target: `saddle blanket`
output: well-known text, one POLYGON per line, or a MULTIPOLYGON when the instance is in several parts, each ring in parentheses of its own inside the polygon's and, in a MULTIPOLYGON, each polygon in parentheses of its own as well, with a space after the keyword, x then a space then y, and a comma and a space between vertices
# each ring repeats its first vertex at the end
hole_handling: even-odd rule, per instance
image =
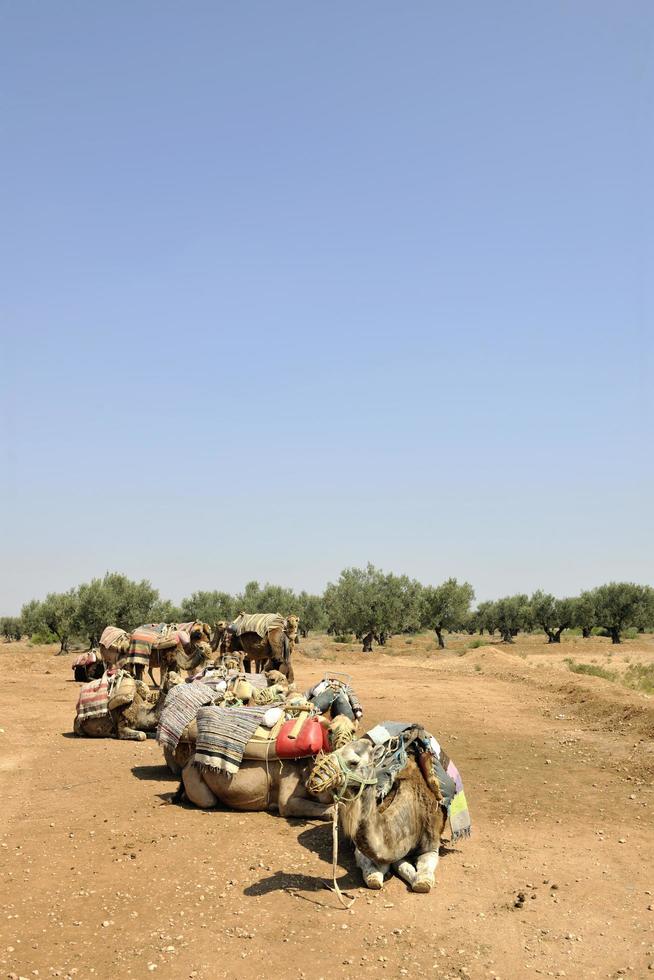
POLYGON ((200 708, 197 714, 197 724, 198 734, 193 764, 200 769, 209 769, 233 775, 238 772, 242 762, 245 748, 257 729, 262 723, 268 707, 232 707, 210 706, 200 708))
POLYGON ((72 665, 72 668, 89 666, 99 660, 98 654, 93 650, 81 654, 75 659, 72 665))
POLYGON ((82 720, 103 716, 108 714, 109 683, 113 673, 105 673, 101 678, 84 684, 80 690, 76 710, 78 718, 82 720))
POLYGON ((157 743, 168 746, 174 751, 185 728, 196 717, 199 708, 211 704, 216 694, 214 689, 200 680, 192 683, 176 685, 169 690, 162 710, 156 735, 157 743))
POLYGON ((160 623, 158 624, 146 624, 138 627, 132 632, 128 652, 119 658, 119 663, 123 665, 127 664, 143 666, 148 666, 150 662, 152 651, 176 648, 180 643, 189 642, 188 633, 180 626, 173 624, 160 623))
MULTIPOLYGON (((420 744, 420 748, 431 753, 436 773, 450 825, 453 841, 471 835, 471 821, 461 777, 457 768, 441 747, 436 738, 423 729, 423 737, 417 737, 414 741, 420 744)), ((419 727, 411 723, 383 722, 365 734, 376 745, 383 745, 394 739, 399 739, 399 746, 389 751, 389 755, 380 761, 377 774, 378 784, 382 795, 388 792, 396 773, 406 766, 407 757, 403 740, 403 733, 409 729, 419 727)))
POLYGON ((100 644, 107 649, 113 646, 117 642, 127 635, 124 630, 114 626, 107 626, 104 630, 100 638, 100 644))
POLYGON ((280 614, 274 614, 260 613, 262 614, 243 615, 239 616, 232 624, 239 636, 244 633, 256 633, 263 639, 271 629, 276 628, 284 629, 286 626, 286 621, 280 614))

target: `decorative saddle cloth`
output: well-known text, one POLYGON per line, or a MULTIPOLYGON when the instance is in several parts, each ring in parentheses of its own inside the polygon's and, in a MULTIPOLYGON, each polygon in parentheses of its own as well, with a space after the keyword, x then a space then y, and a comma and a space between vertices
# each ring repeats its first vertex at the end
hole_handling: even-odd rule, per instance
POLYGON ((234 621, 232 625, 239 636, 244 633, 256 633, 263 639, 271 629, 276 628, 286 629, 287 622, 281 615, 276 614, 260 613, 262 614, 241 615, 234 621))
POLYGON ((407 764, 407 752, 412 750, 416 755, 427 752, 431 755, 432 766, 442 798, 442 805, 446 810, 450 825, 453 841, 471 835, 471 822, 461 777, 456 766, 442 748, 436 738, 418 724, 386 721, 369 730, 366 735, 375 745, 388 746, 388 751, 377 763, 377 778, 378 796, 383 798, 391 788, 395 776, 407 764))

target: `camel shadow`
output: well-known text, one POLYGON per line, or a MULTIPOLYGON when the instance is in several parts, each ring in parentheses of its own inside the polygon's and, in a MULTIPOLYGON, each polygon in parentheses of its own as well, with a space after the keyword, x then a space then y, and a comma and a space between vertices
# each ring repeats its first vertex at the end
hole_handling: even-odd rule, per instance
POLYGON ((74 732, 62 732, 64 733, 60 733, 62 737, 69 739, 79 739, 79 735, 78 737, 74 732))
POLYGON ((140 766, 133 766, 131 769, 132 774, 140 780, 154 781, 171 780, 179 781, 179 776, 174 776, 165 764, 160 765, 140 766))

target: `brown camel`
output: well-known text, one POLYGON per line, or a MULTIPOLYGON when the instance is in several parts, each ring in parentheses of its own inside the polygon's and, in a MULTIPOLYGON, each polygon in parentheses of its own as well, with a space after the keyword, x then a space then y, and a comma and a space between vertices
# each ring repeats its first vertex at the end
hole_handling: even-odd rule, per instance
POLYGON ((216 624, 211 642, 212 650, 225 655, 228 651, 240 654, 241 670, 245 661, 249 662, 250 672, 258 673, 273 669, 277 670, 284 674, 290 684, 295 680, 291 656, 292 644, 289 638, 289 629, 297 631, 297 617, 289 617, 284 628, 276 626, 268 630, 264 638, 254 632, 246 632, 236 635, 231 633, 226 622, 222 621, 216 624))
MULTIPOLYGON (((188 628, 190 642, 184 645, 173 640, 163 641, 161 645, 153 643, 149 654, 148 673, 154 686, 157 686, 153 672, 155 667, 160 670, 160 684, 164 684, 166 673, 170 670, 182 670, 193 671, 209 662, 211 658, 211 627, 207 623, 195 622, 188 628)), ((142 663, 129 663, 132 635, 116 627, 107 627, 103 633, 100 644, 100 651, 103 662, 107 668, 118 665, 129 671, 138 680, 142 680, 145 669, 142 663)), ((177 624, 169 624, 169 630, 178 629, 177 624)))
MULTIPOLYGON (((283 817, 302 817, 325 820, 333 819, 333 804, 330 795, 310 794, 305 786, 315 758, 294 760, 244 760, 238 772, 234 776, 211 770, 201 771, 189 760, 182 773, 182 781, 176 799, 185 794, 189 801, 202 808, 211 808, 220 802, 234 809, 244 811, 276 811, 283 817)), ((353 738, 355 726, 349 719, 339 716, 330 726, 334 744, 353 738)))
POLYGON ((168 690, 173 686, 182 682, 181 676, 171 670, 167 675, 164 685, 156 696, 152 695, 144 683, 128 676, 123 683, 127 691, 124 703, 109 710, 107 714, 97 717, 81 719, 77 715, 74 722, 74 731, 76 735, 96 738, 112 737, 124 740, 144 741, 147 737, 146 733, 155 731, 168 690))
POLYGON ((330 784, 340 800, 340 819, 345 835, 354 842, 356 860, 368 888, 382 889, 384 876, 391 868, 406 881, 414 892, 429 892, 433 886, 439 855, 440 840, 447 818, 437 781, 427 779, 413 757, 409 756, 407 764, 395 777, 390 791, 380 804, 377 799, 375 764, 378 750, 368 738, 361 738, 346 745, 327 758, 337 763, 331 767, 332 777, 330 783, 325 779, 309 779, 309 790, 324 792, 330 784))

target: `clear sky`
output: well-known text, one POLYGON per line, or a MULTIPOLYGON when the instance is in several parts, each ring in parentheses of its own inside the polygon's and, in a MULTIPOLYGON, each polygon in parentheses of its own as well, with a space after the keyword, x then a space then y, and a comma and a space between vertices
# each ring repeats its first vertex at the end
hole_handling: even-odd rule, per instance
POLYGON ((654 7, 650 0, 411 2, 340 0, 334 3, 123 0, 108 2, 5 0, 0 7, 0 262, 2 501, 0 613, 13 613, 27 600, 113 570, 148 579, 175 600, 199 588, 237 590, 251 577, 318 591, 346 565, 374 564, 433 583, 452 575, 471 580, 480 599, 540 587, 565 595, 615 578, 654 583, 652 394, 653 348, 654 7))

